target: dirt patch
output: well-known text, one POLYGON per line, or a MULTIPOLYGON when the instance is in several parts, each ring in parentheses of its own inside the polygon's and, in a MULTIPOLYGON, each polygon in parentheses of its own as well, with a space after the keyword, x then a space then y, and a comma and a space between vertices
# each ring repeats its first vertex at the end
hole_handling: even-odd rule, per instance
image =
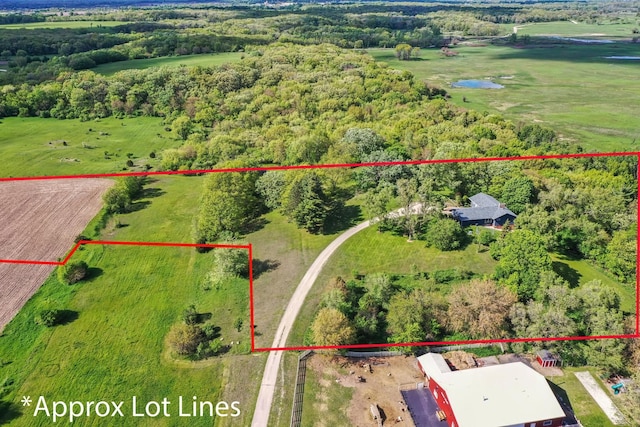
MULTIPOLYGON (((102 205, 102 193, 112 185, 114 181, 98 179, 55 179, 51 180, 19 181, 0 182, 0 260, 56 261, 70 250, 74 243, 74 238, 83 231, 87 224, 99 211, 102 205)), ((54 266, 0 263, 0 331, 6 325, 40 286, 53 270, 54 266)))
MULTIPOLYGON (((376 424, 371 417, 370 406, 376 403, 387 418, 383 425, 394 425, 408 427, 414 426, 410 415, 403 403, 403 399, 400 390, 404 386, 409 386, 415 388, 415 384, 424 381, 414 357, 397 356, 393 357, 360 359, 320 354, 315 354, 307 363, 307 369, 314 369, 317 373, 329 374, 334 380, 333 384, 322 384, 328 387, 348 387, 356 389, 347 410, 347 414, 352 426, 369 427, 376 424), (400 417, 402 421, 396 422, 400 417)), ((321 397, 312 397, 321 409, 323 401, 321 397)))

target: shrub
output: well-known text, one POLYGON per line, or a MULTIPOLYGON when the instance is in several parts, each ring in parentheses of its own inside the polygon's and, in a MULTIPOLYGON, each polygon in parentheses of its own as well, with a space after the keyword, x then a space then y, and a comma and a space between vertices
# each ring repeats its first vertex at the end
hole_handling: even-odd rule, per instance
POLYGON ((58 278, 61 283, 69 285, 74 284, 80 281, 86 277, 88 270, 88 265, 83 261, 76 262, 70 262, 65 265, 59 267, 57 272, 58 278))
POLYGON ((55 309, 48 309, 40 311, 35 317, 34 320, 36 324, 48 327, 52 327, 59 323, 61 319, 62 311, 55 309))
POLYGON ((180 355, 193 355, 197 352, 198 346, 204 341, 204 335, 201 328, 195 325, 180 324, 173 327, 169 333, 168 337, 168 341, 172 349, 180 355))
POLYGON ((193 325, 197 323, 198 323, 198 315, 196 310, 195 305, 191 305, 188 307, 183 311, 182 318, 185 324, 189 325, 193 325))

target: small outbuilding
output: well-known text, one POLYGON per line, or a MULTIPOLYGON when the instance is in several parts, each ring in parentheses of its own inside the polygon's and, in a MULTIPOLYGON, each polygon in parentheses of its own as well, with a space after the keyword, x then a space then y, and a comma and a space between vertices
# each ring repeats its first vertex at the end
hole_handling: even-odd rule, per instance
POLYGON ((537 352, 536 359, 542 367, 555 367, 561 365, 561 359, 557 356, 553 355, 550 351, 546 350, 542 350, 537 352))

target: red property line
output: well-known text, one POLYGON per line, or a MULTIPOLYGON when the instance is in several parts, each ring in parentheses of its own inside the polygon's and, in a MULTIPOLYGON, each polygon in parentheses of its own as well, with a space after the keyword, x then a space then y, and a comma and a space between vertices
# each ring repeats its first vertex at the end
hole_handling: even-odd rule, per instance
MULTIPOLYGON (((626 335, 612 335, 592 336, 502 339, 404 343, 360 344, 336 346, 305 346, 266 348, 255 348, 255 323, 253 281, 253 254, 252 245, 203 244, 185 243, 98 241, 84 240, 78 241, 64 259, 60 261, 1 260, 0 263, 28 264, 41 265, 65 265, 81 245, 123 245, 142 246, 247 249, 249 253, 249 263, 251 338, 251 352, 321 349, 347 349, 447 345, 478 343, 496 344, 501 343, 609 339, 640 338, 640 273, 637 267, 640 263, 640 240, 636 240, 636 318, 635 333, 626 335)), ((226 172, 240 172, 282 170, 313 169, 348 168, 379 166, 417 165, 426 164, 476 162, 516 160, 522 161, 573 158, 635 156, 640 160, 640 152, 611 152, 607 153, 587 153, 510 157, 423 160, 345 164, 303 165, 194 170, 186 171, 164 171, 55 176, 0 178, 0 182, 54 179, 70 179, 139 176, 200 174, 226 172)), ((638 186, 638 200, 640 200, 640 186, 638 186)), ((640 163, 637 172, 640 177, 640 163)), ((640 224, 640 210, 637 220, 640 224)))
POLYGON ((282 351, 328 350, 345 349, 361 349, 380 348, 397 347, 420 346, 441 346, 471 344, 493 344, 523 342, 567 341, 582 340, 619 339, 640 338, 640 334, 625 334, 623 335, 578 336, 561 337, 527 338, 511 338, 487 340, 440 341, 426 342, 402 343, 370 344, 338 345, 340 346, 306 346, 286 347, 264 348, 256 348, 255 352, 282 351))
POLYGON ((416 160, 380 162, 304 165, 274 166, 252 167, 190 170, 184 171, 158 171, 113 173, 70 175, 56 175, 25 177, 6 177, 0 178, 0 182, 9 181, 18 181, 64 179, 100 178, 111 177, 144 176, 173 175, 192 175, 214 173, 264 171, 291 170, 318 169, 349 168, 380 166, 418 165, 427 164, 458 163, 501 161, 511 160, 516 161, 576 158, 608 157, 619 156, 640 156, 640 151, 628 152, 583 153, 565 154, 533 155, 514 157, 494 157, 472 158, 416 160))

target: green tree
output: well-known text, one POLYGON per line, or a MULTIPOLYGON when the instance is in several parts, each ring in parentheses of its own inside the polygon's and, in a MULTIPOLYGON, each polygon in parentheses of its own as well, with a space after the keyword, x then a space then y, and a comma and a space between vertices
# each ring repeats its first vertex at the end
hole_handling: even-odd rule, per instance
POLYGON ((527 205, 534 199, 534 186, 532 180, 525 176, 519 176, 507 180, 504 185, 502 191, 501 201, 504 202, 507 207, 515 213, 518 214, 522 213, 527 205))
POLYGON ((605 267, 618 277, 620 281, 630 282, 635 278, 636 270, 636 255, 637 225, 630 228, 631 229, 614 232, 613 236, 606 248, 605 263, 605 267))
POLYGON ((132 201, 125 188, 115 185, 106 191, 103 196, 103 200, 105 204, 105 208, 108 213, 125 213, 130 210, 132 201))
POLYGON ((436 218, 429 223, 426 235, 426 240, 429 245, 443 251, 449 251, 462 248, 463 245, 466 238, 464 231, 458 222, 452 219, 444 218, 436 218))
POLYGON ((62 311, 55 309, 46 309, 39 312, 36 316, 34 320, 36 324, 48 327, 52 327, 56 325, 61 321, 62 315, 62 311))
POLYGON ((57 273, 58 279, 61 283, 69 285, 74 284, 80 281, 85 278, 88 272, 88 265, 83 261, 74 261, 58 267, 57 273))
POLYGON ((262 197, 265 206, 270 209, 274 210, 280 207, 281 202, 286 183, 284 174, 280 171, 267 171, 266 173, 260 176, 256 183, 256 190, 262 197))
POLYGON ((318 313, 311 327, 312 337, 315 345, 324 346, 333 346, 351 344, 355 341, 355 330, 345 315, 339 311, 333 308, 322 308, 318 313))
POLYGON ((191 133, 192 133, 194 129, 194 125, 190 117, 185 115, 181 115, 174 120, 171 125, 171 128, 174 134, 179 138, 185 141, 191 133))
POLYGON ((547 271, 551 271, 551 260, 545 246, 544 240, 538 235, 532 231, 518 229, 506 234, 506 236, 491 245, 491 255, 499 259, 494 276, 500 283, 504 284, 517 294, 519 300, 523 302, 533 298, 539 286, 541 275, 547 271))
POLYGON ((259 215, 261 208, 260 203, 255 191, 255 185, 258 175, 254 172, 230 172, 210 174, 205 180, 204 189, 200 204, 200 209, 196 223, 196 241, 201 242, 212 242, 217 240, 223 232, 234 234, 238 233, 255 218, 259 215))
POLYGON ((313 233, 317 233, 321 231, 323 227, 329 211, 329 204, 324 192, 321 179, 317 173, 313 172, 305 172, 304 174, 296 175, 288 185, 283 194, 283 199, 282 206, 285 214, 299 226, 313 233))
POLYGON ((411 45, 410 45, 406 43, 402 43, 395 46, 395 53, 396 57, 400 60, 409 60, 411 57, 412 49, 411 45))

